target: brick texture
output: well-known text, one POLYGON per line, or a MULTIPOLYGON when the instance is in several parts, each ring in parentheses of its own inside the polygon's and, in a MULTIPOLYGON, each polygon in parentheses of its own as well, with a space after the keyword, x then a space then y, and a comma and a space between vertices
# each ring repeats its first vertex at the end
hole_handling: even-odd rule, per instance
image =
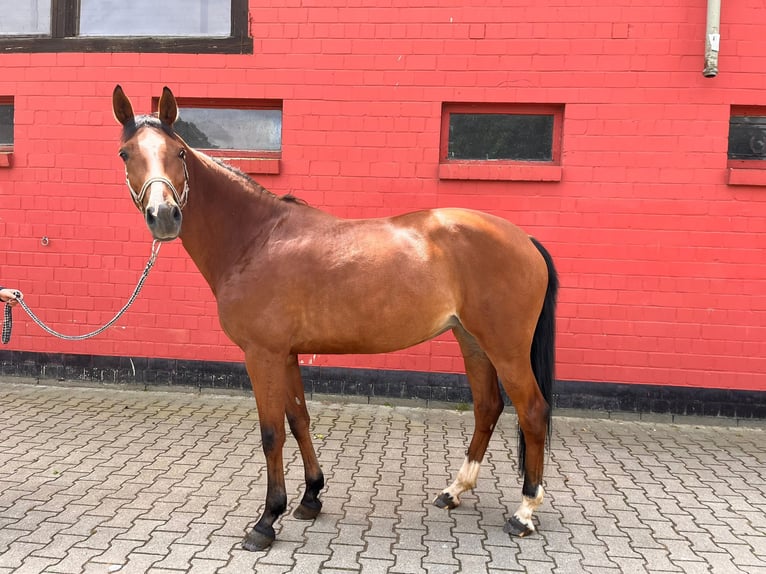
MULTIPOLYGON (((12 165, 0 168, 0 281, 19 288, 40 316, 59 330, 77 334, 100 326, 127 300, 150 252, 150 237, 129 198, 116 148, 119 130, 111 115, 111 92, 116 83, 123 84, 138 111, 147 111, 166 83, 181 97, 278 99, 284 102, 283 155, 279 174, 256 178, 275 193, 291 192, 340 216, 375 217, 435 206, 466 206, 494 212, 522 226, 550 247, 562 279, 558 374, 561 379, 766 390, 766 281, 764 271, 766 191, 758 185, 728 185, 726 153, 730 105, 765 105, 763 35, 764 7, 758 2, 728 3, 722 13, 719 77, 703 79, 705 4, 684 0, 559 1, 555 3, 436 0, 422 3, 332 0, 320 2, 251 2, 252 55, 83 53, 0 54, 0 97, 14 97, 15 139, 12 165), (564 104, 561 182, 447 180, 438 178, 441 103, 466 101, 564 104)), ((10 350, 239 361, 242 355, 220 332, 211 293, 179 244, 165 245, 142 295, 116 327, 94 340, 73 343, 55 340, 17 312, 10 350)), ((303 357, 305 364, 456 372, 462 369, 458 349, 448 336, 395 354, 375 357, 303 357)))

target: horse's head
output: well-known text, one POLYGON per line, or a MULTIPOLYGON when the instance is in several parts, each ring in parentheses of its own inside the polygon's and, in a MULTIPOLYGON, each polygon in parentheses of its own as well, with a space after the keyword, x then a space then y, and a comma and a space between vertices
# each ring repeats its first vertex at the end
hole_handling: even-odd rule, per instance
POLYGON ((148 228, 156 240, 167 241, 177 238, 181 230, 182 210, 186 202, 189 188, 188 175, 185 158, 188 152, 187 146, 175 132, 172 127, 178 116, 178 106, 171 90, 165 87, 159 102, 157 117, 146 115, 135 116, 130 101, 118 84, 113 93, 113 110, 115 118, 124 126, 119 153, 125 164, 126 180, 135 204, 144 215, 148 228))

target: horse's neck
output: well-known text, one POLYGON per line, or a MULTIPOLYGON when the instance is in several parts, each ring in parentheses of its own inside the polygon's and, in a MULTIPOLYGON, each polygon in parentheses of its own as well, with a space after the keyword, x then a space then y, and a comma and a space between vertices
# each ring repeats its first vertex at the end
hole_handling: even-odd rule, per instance
POLYGON ((252 183, 239 175, 230 172, 207 157, 196 154, 189 164, 190 189, 188 203, 183 212, 182 230, 180 236, 185 248, 215 293, 219 282, 225 278, 235 262, 248 251, 253 252, 266 243, 269 233, 284 215, 285 206, 266 190, 253 189, 252 183))

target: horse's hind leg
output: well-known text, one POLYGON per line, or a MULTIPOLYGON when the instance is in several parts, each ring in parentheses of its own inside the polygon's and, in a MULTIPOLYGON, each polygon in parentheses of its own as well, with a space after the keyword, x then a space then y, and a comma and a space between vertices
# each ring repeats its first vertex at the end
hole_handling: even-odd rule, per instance
POLYGON ((529 360, 529 355, 525 355, 507 364, 499 364, 500 378, 509 397, 513 403, 517 412, 519 425, 519 457, 520 473, 523 469, 524 480, 522 490, 522 502, 504 528, 506 532, 519 536, 526 536, 536 530, 532 518, 533 512, 542 504, 544 493, 542 485, 545 445, 549 422, 550 408, 539 388, 529 360))
POLYGON ((305 473, 306 489, 300 504, 295 510, 293 514, 296 518, 303 520, 310 520, 316 517, 323 506, 319 498, 319 493, 324 486, 324 478, 311 439, 309 428, 310 419, 305 402, 304 389, 296 356, 292 356, 288 367, 289 371, 289 378, 288 395, 286 399, 286 410, 287 418, 291 431, 297 442, 301 453, 305 473))
POLYGON ((497 421, 503 409, 503 404, 499 389, 496 370, 474 337, 467 332, 462 326, 458 325, 453 330, 461 349, 464 359, 467 377, 470 385, 474 406, 475 429, 464 462, 454 482, 437 496, 433 503, 440 508, 454 508, 460 504, 460 494, 475 487, 477 481, 479 469, 497 421))

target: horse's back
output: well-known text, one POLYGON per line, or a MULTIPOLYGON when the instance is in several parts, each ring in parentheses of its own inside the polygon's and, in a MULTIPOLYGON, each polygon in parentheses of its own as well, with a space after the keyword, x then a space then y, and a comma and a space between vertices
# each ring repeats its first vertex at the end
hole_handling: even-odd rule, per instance
MULTIPOLYGON (((544 260, 526 232, 516 225, 501 217, 475 210, 458 208, 440 208, 411 214, 421 220, 419 225, 432 243, 437 246, 452 260, 453 264, 466 271, 471 270, 491 276, 493 269, 503 275, 512 268, 525 274, 530 270, 546 270, 544 260)), ((405 222, 408 216, 401 216, 405 222)))
POLYGON ((465 208, 438 208, 422 212, 428 216, 434 226, 456 235, 476 234, 485 236, 488 240, 502 243, 526 240, 528 236, 522 229, 504 218, 486 212, 465 208))

